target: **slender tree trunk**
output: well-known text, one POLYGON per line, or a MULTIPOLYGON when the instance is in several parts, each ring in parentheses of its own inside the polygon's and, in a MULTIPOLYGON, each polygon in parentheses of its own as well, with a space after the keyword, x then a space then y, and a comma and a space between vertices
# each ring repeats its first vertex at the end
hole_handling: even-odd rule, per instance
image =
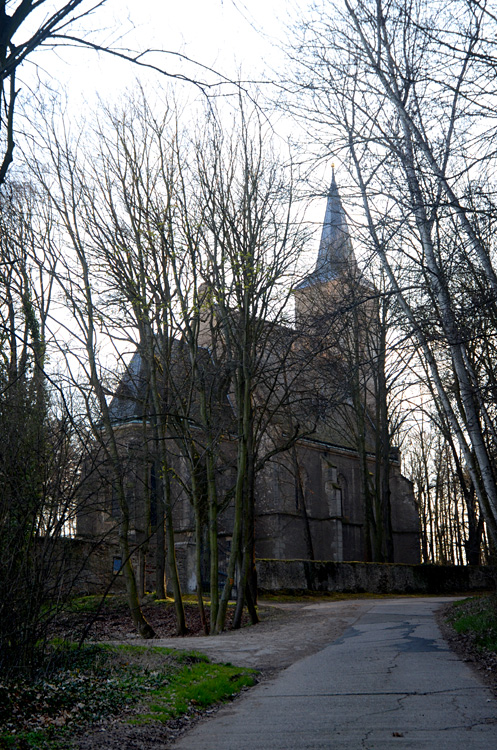
POLYGON ((252 418, 251 418, 248 447, 247 497, 245 515, 244 538, 244 551, 246 572, 243 582, 245 597, 250 618, 252 624, 256 624, 260 621, 256 610, 257 596, 257 578, 255 562, 255 480, 256 482, 254 440, 252 418))
POLYGON ((239 432, 237 452, 237 474, 235 487, 234 508, 234 522, 230 555, 228 563, 226 583, 219 604, 219 609, 214 633, 220 633, 224 628, 227 608, 234 580, 236 565, 241 546, 246 476, 248 464, 248 436, 251 419, 251 397, 249 380, 246 378, 237 384, 238 397, 237 401, 242 407, 239 422, 239 432))
POLYGON ((390 468, 391 456, 391 444, 387 394, 386 367, 387 344, 386 340, 387 328, 384 309, 380 321, 380 336, 379 349, 376 367, 378 378, 378 390, 376 397, 379 406, 378 413, 377 433, 381 436, 380 440, 379 453, 377 450, 377 458, 380 462, 379 490, 380 494, 381 519, 383 529, 382 538, 383 543, 382 550, 382 559, 386 562, 394 563, 394 549, 391 508, 390 468))
MULTIPOLYGON (((432 377, 432 381, 452 430, 457 437, 468 467, 492 541, 497 543, 497 489, 477 418, 470 393, 465 389, 466 424, 462 427, 452 406, 439 371, 437 363, 424 334, 417 321, 399 285, 388 259, 383 245, 377 235, 369 206, 367 189, 363 179, 360 162, 352 140, 349 143, 363 200, 369 228, 376 250, 388 277, 392 289, 395 293, 400 306, 411 326, 432 377), (465 429, 467 433, 474 451, 474 457, 466 441, 465 429)), ((462 361, 461 355, 457 356, 457 347, 453 345, 454 362, 457 363, 456 377, 467 381, 463 372, 459 373, 459 365, 462 361)), ((438 270, 436 275, 440 278, 438 270)))
POLYGON ((164 508, 161 464, 159 458, 159 438, 157 422, 155 416, 152 415, 154 450, 154 475, 156 479, 156 557, 155 561, 156 581, 156 595, 158 599, 165 600, 167 596, 165 555, 164 508))
POLYGON ((358 373, 356 372, 353 376, 354 383, 352 396, 356 421, 357 436, 356 437, 359 461, 364 513, 364 558, 366 562, 375 561, 378 555, 378 537, 374 511, 374 497, 371 489, 366 444, 364 411, 365 407, 362 401, 361 397, 358 373))
POLYGON ((245 584, 247 579, 248 569, 248 564, 247 557, 243 552, 239 557, 237 565, 239 572, 239 579, 237 589, 237 597, 235 610, 233 616, 232 625, 232 629, 239 629, 241 626, 245 597, 245 584))
POLYGON ((122 569, 126 587, 128 604, 134 624, 141 636, 145 638, 153 638, 156 634, 145 618, 142 612, 139 599, 139 594, 135 575, 131 561, 131 554, 129 542, 129 511, 127 501, 122 483, 121 464, 115 465, 115 473, 119 476, 117 489, 119 502, 121 513, 121 520, 119 528, 119 535, 120 549, 123 562, 122 569))
POLYGON ((200 482, 197 479, 199 468, 199 460, 195 445, 192 440, 186 440, 186 444, 190 467, 191 487, 191 494, 194 511, 195 523, 195 564, 196 586, 197 604, 202 625, 205 635, 209 635, 209 626, 206 615, 203 596, 202 577, 202 559, 204 535, 204 517, 201 498, 200 482))
POLYGON ((90 381, 96 396, 101 412, 103 425, 107 435, 107 441, 103 441, 105 449, 110 458, 114 475, 116 481, 121 514, 121 519, 119 535, 121 553, 123 560, 123 571, 126 587, 128 603, 134 624, 140 634, 145 638, 152 638, 156 634, 145 618, 141 609, 134 571, 131 563, 129 543, 129 509, 123 483, 123 471, 122 462, 119 455, 114 428, 110 418, 106 397, 99 377, 95 354, 96 349, 95 344, 94 311, 92 296, 89 270, 86 257, 80 246, 76 243, 76 250, 81 266, 86 297, 86 304, 87 322, 85 330, 86 338, 86 348, 90 369, 90 381))
POLYGON ((216 479, 216 454, 215 445, 212 435, 211 415, 209 410, 205 384, 202 374, 198 372, 197 361, 197 337, 191 333, 190 338, 190 355, 195 369, 197 382, 199 383, 198 394, 200 406, 200 413, 203 427, 205 431, 206 448, 205 457, 207 488, 208 520, 209 572, 210 594, 210 630, 214 629, 217 618, 219 606, 219 557, 218 534, 218 501, 216 479))
POLYGON ((167 596, 166 575, 166 560, 164 522, 164 508, 162 488, 162 481, 159 479, 159 490, 157 498, 157 515, 156 538, 156 594, 158 599, 165 600, 167 596))
POLYGON ((292 457, 293 469, 295 480, 296 501, 297 508, 300 512, 302 518, 307 559, 311 560, 315 560, 311 530, 306 506, 304 489, 301 470, 296 447, 295 444, 292 448, 292 457))
POLYGON ((209 626, 206 615, 203 597, 202 582, 202 560, 203 538, 203 525, 201 516, 199 499, 196 495, 196 491, 192 488, 194 495, 195 529, 195 543, 196 547, 195 554, 196 588, 197 602, 203 630, 205 635, 209 635, 209 626))
POLYGON ((212 449, 211 439, 209 435, 208 442, 206 460, 207 480, 208 512, 208 532, 210 563, 210 614, 211 630, 217 619, 219 607, 219 556, 218 533, 218 502, 215 472, 215 456, 212 449))
POLYGON ((259 623, 256 605, 256 597, 257 591, 255 561, 255 476, 254 453, 252 438, 252 431, 249 432, 245 507, 243 522, 243 550, 240 569, 241 570, 237 604, 233 621, 233 628, 239 628, 241 624, 244 603, 246 602, 252 625, 259 623))
POLYGON ((173 518, 173 502, 171 489, 170 476, 167 466, 162 465, 162 476, 164 491, 164 508, 166 539, 166 556, 173 593, 177 622, 177 635, 185 635, 187 631, 183 604, 176 559, 175 546, 175 536, 173 518))
MULTIPOLYGON (((142 339, 145 343, 145 355, 148 367, 150 383, 150 392, 153 409, 152 418, 157 427, 158 443, 158 459, 160 463, 161 492, 160 494, 163 505, 165 533, 166 557, 170 581, 174 599, 174 604, 177 622, 177 635, 184 635, 186 631, 186 622, 177 566, 175 548, 175 535, 173 519, 173 501, 171 488, 169 458, 166 445, 168 423, 166 409, 164 401, 166 394, 157 376, 154 339, 153 333, 149 324, 143 321, 143 334, 142 339)), ((170 343, 169 338, 164 334, 160 354, 164 363, 162 368, 164 372, 168 371, 170 352, 167 348, 170 343)))

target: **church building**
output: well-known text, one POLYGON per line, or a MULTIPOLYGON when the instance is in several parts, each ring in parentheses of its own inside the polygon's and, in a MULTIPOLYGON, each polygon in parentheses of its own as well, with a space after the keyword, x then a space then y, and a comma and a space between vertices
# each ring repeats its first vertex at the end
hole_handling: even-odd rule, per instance
MULTIPOLYGON (((333 173, 315 268, 294 288, 295 330, 275 330, 273 336, 291 336, 294 360, 313 352, 296 383, 295 413, 268 426, 268 440, 277 434, 284 437, 289 423, 309 425, 283 447, 265 460, 257 474, 254 492, 255 559, 301 559, 343 561, 386 561, 414 564, 420 562, 419 519, 411 484, 401 473, 399 452, 390 442, 387 426, 379 423, 377 361, 372 352, 377 346, 375 322, 379 299, 373 286, 362 278, 354 253, 345 212, 333 173), (305 404, 298 399, 298 387, 308 395, 305 404)), ((154 588, 154 537, 149 533, 155 522, 154 490, 158 479, 144 443, 146 368, 139 351, 135 353, 110 405, 111 418, 127 457, 131 542, 135 544, 144 588, 154 588), (147 512, 144 508, 146 489, 150 503, 147 512)), ((171 461, 174 466, 174 514, 176 556, 184 591, 196 589, 194 511, 188 494, 185 461, 177 440, 171 461)), ((120 515, 110 482, 96 490, 89 482, 88 501, 78 519, 78 536, 89 538, 101 536, 116 544, 116 560, 119 556, 117 528, 120 515)), ((217 468, 220 488, 229 486, 229 460, 236 450, 236 438, 230 427, 230 393, 219 392, 219 419, 224 421, 224 465, 217 468)), ((219 518, 220 569, 230 549, 232 510, 228 501, 219 518)), ((209 360, 209 327, 201 338, 202 356, 209 360)), ((181 342, 177 343, 172 355, 181 358, 181 342)))

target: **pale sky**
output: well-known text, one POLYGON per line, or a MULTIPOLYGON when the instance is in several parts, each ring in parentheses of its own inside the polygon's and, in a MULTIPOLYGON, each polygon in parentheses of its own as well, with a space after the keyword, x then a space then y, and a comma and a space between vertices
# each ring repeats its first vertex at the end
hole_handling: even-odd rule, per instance
MULTIPOLYGON (((263 81, 278 80, 272 70, 283 71, 287 62, 280 48, 289 37, 288 28, 311 0, 185 0, 107 0, 104 6, 84 21, 84 28, 90 31, 95 42, 136 50, 157 49, 181 53, 232 80, 263 81)), ((198 96, 198 90, 190 84, 180 84, 102 53, 64 47, 57 50, 47 49, 34 54, 19 73, 18 82, 21 88, 20 103, 24 100, 29 103, 25 113, 36 130, 36 116, 32 118, 33 93, 37 92, 39 80, 63 94, 67 101, 63 117, 76 120, 76 127, 91 119, 100 99, 110 106, 128 89, 132 89, 137 79, 147 88, 178 87, 178 99, 198 96)), ((331 164, 321 164, 319 170, 323 194, 307 205, 306 218, 315 228, 316 236, 306 255, 309 267, 314 266, 326 202, 326 194, 331 178, 331 164)), ((216 80, 215 76, 172 55, 156 54, 151 60, 165 70, 199 79, 216 80)), ((276 127, 283 149, 288 134, 296 135, 299 125, 280 114, 276 127)))
MULTIPOLYGON (((85 28, 94 31, 94 39, 100 42, 141 50, 150 48, 182 53, 230 78, 260 79, 271 76, 271 67, 277 67, 283 56, 278 49, 278 41, 286 37, 286 25, 295 13, 293 0, 175 0, 107 0, 106 5, 85 21, 85 28)), ((47 50, 31 58, 39 65, 42 78, 58 82, 67 89, 70 99, 91 104, 97 94, 105 100, 131 84, 138 77, 145 81, 153 81, 154 77, 144 71, 116 60, 105 54, 98 55, 87 50, 75 51, 63 49, 57 53, 47 50)), ((214 80, 208 73, 173 56, 158 54, 147 58, 166 70, 196 78, 214 80)), ((33 80, 34 66, 27 63, 24 72, 25 80, 33 80)))
MULTIPOLYGON (((230 80, 265 81, 277 80, 272 70, 283 70, 287 61, 279 46, 288 40, 288 28, 310 1, 286 0, 107 0, 104 6, 83 22, 84 27, 99 44, 125 47, 135 50, 157 49, 181 53, 218 72, 230 80)), ((128 89, 132 89, 137 79, 147 88, 174 87, 178 92, 178 100, 199 96, 198 90, 190 84, 181 84, 165 77, 119 60, 105 53, 62 47, 57 50, 47 49, 34 54, 17 77, 22 89, 20 99, 30 100, 30 87, 36 92, 39 79, 65 94, 67 101, 66 116, 79 122, 90 119, 100 99, 110 106, 128 89)), ((213 82, 217 77, 172 55, 158 53, 148 59, 169 72, 213 82)), ((318 228, 323 219, 326 204, 325 193, 331 177, 330 165, 324 164, 318 170, 323 186, 323 196, 316 201, 307 215, 318 228)), ((283 147, 289 134, 296 136, 298 125, 295 121, 286 121, 281 114, 273 119, 283 147)))

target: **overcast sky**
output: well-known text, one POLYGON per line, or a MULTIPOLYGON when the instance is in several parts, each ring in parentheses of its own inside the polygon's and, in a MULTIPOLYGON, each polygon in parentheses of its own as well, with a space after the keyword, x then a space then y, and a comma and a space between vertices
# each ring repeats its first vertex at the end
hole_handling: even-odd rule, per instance
MULTIPOLYGON (((277 45, 286 35, 285 28, 294 13, 294 0, 173 0, 108 0, 84 25, 93 32, 93 38, 100 43, 131 48, 135 50, 155 49, 181 53, 231 79, 236 78, 240 74, 242 78, 260 80, 271 75, 271 68, 277 67, 282 58, 277 45)), ((70 97, 91 104, 97 96, 107 99, 130 85, 138 76, 144 81, 152 81, 154 77, 141 70, 119 62, 106 55, 98 55, 85 50, 77 52, 63 49, 56 53, 48 50, 31 58, 37 63, 40 76, 66 88, 70 97)), ((157 54, 146 58, 169 72, 183 74, 196 79, 213 80, 207 71, 187 63, 174 55, 157 54)), ((25 81, 33 82, 34 64, 28 64, 24 71, 25 81)))
MULTIPOLYGON (((285 57, 279 46, 288 39, 288 28, 305 8, 307 1, 287 0, 107 0, 106 4, 83 22, 84 27, 99 44, 138 50, 154 49, 180 53, 215 71, 230 80, 264 81, 277 80, 272 70, 284 70, 285 57)), ((179 101, 200 95, 197 89, 190 84, 182 85, 163 76, 152 74, 143 69, 117 60, 110 55, 85 49, 74 50, 63 47, 58 50, 47 49, 36 54, 25 66, 18 79, 23 89, 21 95, 30 100, 30 87, 35 91, 38 85, 38 78, 66 94, 67 100, 67 114, 79 123, 91 118, 99 98, 111 106, 126 89, 133 89, 137 79, 147 87, 177 89, 179 101)), ((186 75, 196 80, 214 81, 220 79, 200 67, 189 64, 176 55, 158 53, 146 59, 169 72, 186 75)), ((325 164, 318 169, 317 180, 322 180, 323 196, 313 208, 311 221, 320 223, 324 215, 325 191, 331 177, 330 165, 325 164)), ((293 121, 287 121, 281 114, 273 118, 283 149, 287 149, 286 140, 290 133, 295 138, 299 126, 293 121)))
MULTIPOLYGON (((273 71, 284 71, 285 56, 280 47, 288 38, 288 28, 311 0, 287 0, 107 0, 104 6, 84 21, 83 26, 93 40, 101 45, 136 50, 154 49, 180 53, 217 72, 229 80, 265 81, 278 80, 273 71)), ((67 102, 63 117, 76 120, 76 130, 90 121, 99 99, 111 106, 128 89, 133 89, 137 78, 147 88, 166 86, 178 89, 178 100, 199 96, 199 90, 192 85, 179 83, 118 60, 105 53, 95 53, 90 50, 62 47, 56 50, 48 48, 33 55, 20 72, 18 83, 21 87, 20 99, 29 102, 25 112, 31 128, 37 130, 36 104, 31 92, 44 91, 39 81, 65 94, 67 102)), ((318 186, 318 197, 309 204, 305 201, 297 207, 300 213, 306 207, 306 218, 316 229, 316 238, 310 249, 309 264, 313 265, 325 210, 327 188, 331 178, 331 157, 330 164, 321 163, 313 184, 318 186)), ((217 77, 197 66, 186 63, 178 56, 158 53, 146 59, 169 72, 186 75, 196 80, 215 81, 217 77)), ((288 153, 287 135, 296 136, 298 125, 279 114, 274 120, 282 148, 288 153)), ((25 124, 27 119, 19 118, 18 122, 25 124)), ((306 144, 312 152, 312 142, 306 144)))

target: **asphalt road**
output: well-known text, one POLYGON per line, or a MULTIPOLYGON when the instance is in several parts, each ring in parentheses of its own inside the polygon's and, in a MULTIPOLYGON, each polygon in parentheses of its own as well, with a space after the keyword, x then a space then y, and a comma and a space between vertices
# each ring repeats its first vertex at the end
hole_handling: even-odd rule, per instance
POLYGON ((323 649, 294 663, 273 679, 262 683, 232 704, 221 709, 213 718, 203 721, 174 745, 175 750, 308 750, 320 748, 343 750, 383 750, 391 748, 425 750, 497 750, 497 702, 467 665, 460 660, 442 639, 433 614, 440 602, 432 598, 375 600, 343 634, 323 649))

